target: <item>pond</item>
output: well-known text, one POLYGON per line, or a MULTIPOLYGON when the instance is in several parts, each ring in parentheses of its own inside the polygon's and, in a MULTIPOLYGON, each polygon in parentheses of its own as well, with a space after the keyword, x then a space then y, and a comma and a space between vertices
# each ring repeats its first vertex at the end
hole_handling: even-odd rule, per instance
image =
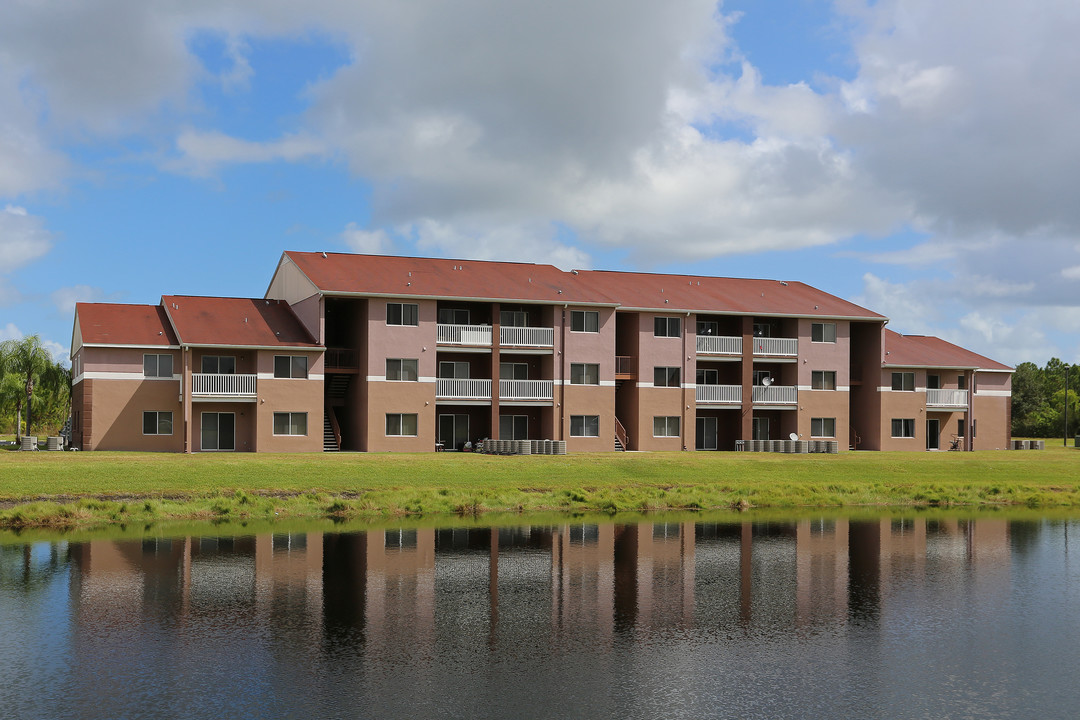
POLYGON ((401 527, 331 532, 324 527, 242 535, 175 535, 153 530, 140 539, 58 540, 0 544, 0 716, 16 718, 609 717, 1073 717, 1080 694, 1075 677, 1080 657, 1080 562, 1068 539, 1080 531, 1074 518, 918 515, 906 517, 807 517, 709 521, 701 516, 623 520, 577 518, 556 524, 485 527, 401 527))

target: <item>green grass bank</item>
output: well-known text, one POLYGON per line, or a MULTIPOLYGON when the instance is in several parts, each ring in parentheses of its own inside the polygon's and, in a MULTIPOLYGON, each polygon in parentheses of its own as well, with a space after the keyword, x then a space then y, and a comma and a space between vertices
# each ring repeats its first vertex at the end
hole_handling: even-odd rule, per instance
POLYGON ((337 518, 506 512, 646 512, 719 509, 898 506, 1080 507, 1080 451, 1049 441, 1044 451, 989 451, 970 453, 843 453, 836 455, 794 455, 747 453, 617 453, 557 456, 491 456, 453 453, 425 454, 213 454, 179 455, 102 452, 86 453, 0 452, 0 528, 218 518, 238 519, 337 518))

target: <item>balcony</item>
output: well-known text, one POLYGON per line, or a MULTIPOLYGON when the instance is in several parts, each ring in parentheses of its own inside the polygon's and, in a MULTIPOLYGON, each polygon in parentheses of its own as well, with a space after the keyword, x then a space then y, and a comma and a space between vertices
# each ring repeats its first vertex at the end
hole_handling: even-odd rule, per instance
POLYGON ((257 374, 192 373, 192 381, 191 394, 193 399, 251 398, 256 398, 257 374))
POLYGON ((437 326, 437 344, 446 345, 477 346, 483 346, 490 347, 492 343, 492 326, 478 325, 441 324, 437 326))
POLYGON ((928 408, 938 407, 943 408, 953 408, 966 409, 968 405, 968 391, 957 389, 926 389, 926 404, 928 408))
POLYGON ((492 383, 491 379, 461 379, 440 378, 436 379, 436 399, 491 400, 492 383))
POLYGON ((359 351, 354 349, 327 347, 325 353, 325 367, 327 372, 343 371, 356 371, 359 367, 359 351))
POLYGON ((737 405, 741 404, 742 398, 742 387, 739 385, 714 385, 700 384, 696 386, 696 400, 698 404, 720 404, 737 405))
POLYGON ((636 365, 635 358, 631 356, 616 356, 615 376, 617 380, 623 380, 634 379, 636 375, 636 365))
POLYGON ((769 386, 753 386, 753 402, 756 404, 775 405, 797 405, 797 386, 786 386, 773 385, 769 386))
POLYGON ((798 338, 782 338, 756 337, 753 339, 754 345, 754 356, 794 357, 798 357, 798 338))
POLYGON ((553 400, 553 380, 500 380, 499 388, 500 400, 515 400, 548 401, 553 400))
POLYGON ((742 352, 742 337, 734 336, 722 336, 700 335, 696 339, 696 350, 698 354, 709 355, 741 356, 742 352))
POLYGON ((501 326, 500 331, 500 345, 506 347, 522 347, 553 348, 554 342, 554 328, 501 326))

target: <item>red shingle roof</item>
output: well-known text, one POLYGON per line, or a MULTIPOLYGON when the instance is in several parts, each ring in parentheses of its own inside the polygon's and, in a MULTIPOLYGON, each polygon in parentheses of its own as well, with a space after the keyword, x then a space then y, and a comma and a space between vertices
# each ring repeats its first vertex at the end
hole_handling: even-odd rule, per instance
POLYGON ((284 253, 322 292, 377 295, 498 300, 529 302, 616 305, 615 301, 584 282, 576 274, 564 272, 553 266, 521 263, 327 253, 289 252, 284 253))
POLYGON ((184 296, 162 296, 162 304, 172 321, 183 344, 252 347, 293 347, 304 346, 319 347, 301 324, 286 302, 278 300, 184 296))
POLYGON ((179 344, 162 307, 155 305, 136 305, 105 303, 76 303, 76 312, 82 344, 153 346, 169 346, 179 344))
POLYGON ((784 282, 769 280, 605 271, 582 271, 579 277, 586 283, 618 301, 624 308, 665 309, 711 313, 727 313, 753 315, 788 315, 806 317, 851 318, 885 320, 883 316, 800 282, 784 282))
POLYGON ((974 368, 976 369, 1013 371, 1012 368, 933 336, 903 335, 885 328, 884 333, 884 346, 886 353, 884 366, 911 367, 974 368))

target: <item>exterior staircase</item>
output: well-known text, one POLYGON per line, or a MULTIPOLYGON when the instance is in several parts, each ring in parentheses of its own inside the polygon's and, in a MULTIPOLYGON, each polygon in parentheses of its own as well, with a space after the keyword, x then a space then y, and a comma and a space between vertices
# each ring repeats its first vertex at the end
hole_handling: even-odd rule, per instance
POLYGON ((338 444, 330 417, 329 410, 324 413, 324 433, 323 452, 338 452, 340 448, 338 444))
POLYGON ((333 398, 344 398, 347 390, 350 383, 351 375, 347 374, 334 374, 329 376, 328 386, 326 392, 327 396, 333 398))
POLYGON ((624 427, 617 417, 615 419, 616 428, 615 435, 615 451, 626 451, 628 440, 628 436, 624 427))

